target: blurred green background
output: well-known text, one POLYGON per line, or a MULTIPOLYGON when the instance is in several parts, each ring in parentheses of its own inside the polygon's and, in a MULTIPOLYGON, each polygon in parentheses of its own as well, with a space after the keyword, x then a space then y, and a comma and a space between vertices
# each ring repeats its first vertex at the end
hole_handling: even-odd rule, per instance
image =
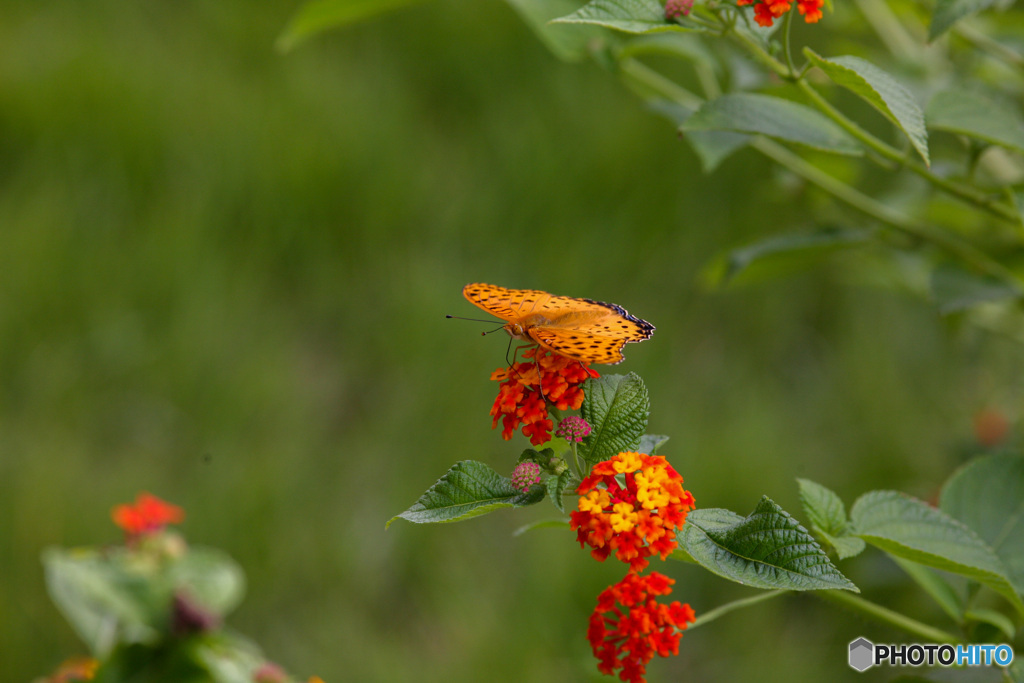
MULTIPOLYGON (((751 152, 741 152, 708 177, 675 132, 597 67, 558 63, 502 2, 436 2, 321 38, 284 57, 272 48, 297 2, 9 1, 0 27, 0 656, 4 680, 25 681, 84 649, 46 596, 39 556, 42 548, 117 542, 109 508, 146 489, 187 509, 183 530, 192 543, 222 547, 246 568, 249 594, 229 622, 292 672, 337 681, 602 681, 583 635, 597 592, 621 576, 620 566, 596 564, 568 532, 546 530, 513 538, 517 526, 556 514, 549 505, 436 527, 383 523, 409 505, 456 460, 473 458, 509 472, 526 439, 505 443, 490 428, 491 370, 504 364, 506 339, 480 337, 480 324, 445 320, 444 314, 478 315, 459 293, 465 282, 481 281, 617 302, 658 326, 652 341, 629 347, 623 367, 644 377, 652 395, 651 432, 672 435, 667 452, 701 505, 749 512, 764 493, 801 518, 794 477, 814 478, 850 502, 868 488, 898 488, 928 499, 972 447, 971 416, 984 406, 1010 410, 1019 400, 1017 349, 942 321, 925 301, 890 290, 853 284, 834 263, 754 286, 709 293, 698 286, 699 271, 719 251, 800 224, 806 217, 805 187, 778 188, 771 167, 751 152)), ((687 634, 678 657, 652 663, 649 680, 860 680, 846 665, 846 643, 862 634, 881 641, 901 637, 805 596, 761 605, 687 634)), ((871 551, 841 568, 873 598, 943 624, 900 586, 897 568, 871 551)), ((754 592, 672 563, 677 596, 700 612, 754 592)))

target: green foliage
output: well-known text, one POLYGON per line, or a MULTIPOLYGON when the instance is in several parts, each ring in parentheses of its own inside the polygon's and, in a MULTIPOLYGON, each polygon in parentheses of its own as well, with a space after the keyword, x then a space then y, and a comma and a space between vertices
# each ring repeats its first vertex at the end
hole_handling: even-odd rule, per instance
POLYGON ((649 411, 649 399, 647 389, 640 377, 633 373, 627 375, 606 375, 596 379, 589 379, 584 385, 585 399, 581 409, 581 415, 591 427, 591 432, 581 445, 580 454, 587 462, 594 463, 607 459, 620 452, 637 450, 646 429, 649 411))
POLYGON ((456 463, 408 509, 389 520, 386 526, 400 518, 417 523, 441 523, 461 521, 504 508, 528 505, 538 502, 544 498, 546 487, 535 486, 525 493, 513 487, 509 479, 498 474, 486 464, 468 460, 456 463))
POLYGON ((1010 582, 1018 594, 1024 595, 1024 458, 1017 454, 995 454, 974 459, 955 473, 944 485, 939 502, 941 510, 963 523, 978 534, 1000 559, 1010 582))
POLYGON ((840 127, 814 110, 793 101, 767 95, 738 93, 724 95, 708 101, 680 126, 683 131, 728 131, 763 135, 806 146, 813 149, 847 155, 859 155, 864 153, 860 144, 840 127))
POLYGON ((898 82, 890 75, 864 59, 854 56, 843 56, 825 59, 809 48, 804 48, 804 54, 834 82, 856 94, 874 107, 902 130, 907 136, 926 164, 929 164, 928 139, 923 112, 907 88, 898 82))
POLYGON ((874 491, 863 495, 855 503, 851 511, 851 519, 857 535, 868 543, 899 557, 975 580, 993 589, 1007 599, 1019 613, 1024 616, 1024 603, 1010 582, 1006 568, 991 547, 972 530, 941 511, 903 493, 892 491, 874 491))
POLYGON ((635 34, 655 33, 665 31, 684 31, 689 29, 665 21, 664 6, 656 0, 594 0, 576 11, 566 16, 555 19, 555 23, 577 24, 590 24, 635 34))
POLYGON ((804 510, 811 522, 813 530, 835 549, 839 559, 855 556, 864 550, 865 544, 863 540, 853 535, 843 502, 835 492, 821 485, 806 479, 798 479, 801 500, 804 510))
POLYGON ((978 91, 965 88, 938 91, 930 101, 927 108, 928 126, 933 129, 947 131, 967 136, 983 142, 1002 146, 1018 152, 1024 152, 1024 123, 1018 113, 978 91))
POLYGON ((301 6, 277 41, 277 48, 282 51, 289 51, 312 36, 327 30, 346 26, 405 6, 414 4, 423 0, 314 0, 301 6))
POLYGON ((680 547, 702 566, 719 576, 756 588, 798 590, 844 589, 859 592, 856 586, 840 573, 811 535, 794 518, 765 496, 752 513, 745 518, 727 510, 717 509, 701 509, 690 513, 686 523, 678 535, 680 547))

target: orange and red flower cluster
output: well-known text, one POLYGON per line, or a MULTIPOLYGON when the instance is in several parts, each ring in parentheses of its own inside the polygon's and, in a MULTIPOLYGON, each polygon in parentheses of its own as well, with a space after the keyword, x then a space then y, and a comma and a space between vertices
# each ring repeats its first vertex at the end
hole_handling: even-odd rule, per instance
POLYGON ((548 400, 559 410, 575 410, 581 407, 584 397, 582 383, 589 377, 597 377, 598 374, 579 361, 568 358, 534 346, 523 353, 524 358, 532 358, 533 362, 514 362, 511 367, 496 370, 491 376, 492 380, 501 381, 498 395, 490 412, 493 418, 492 429, 501 420, 503 425, 502 436, 505 440, 510 440, 516 429, 522 424, 522 434, 528 437, 533 445, 539 445, 550 440, 554 422, 548 417, 548 400))
POLYGON ((664 560, 676 547, 675 531, 684 524, 688 510, 694 509, 694 497, 682 487, 683 479, 663 457, 631 452, 624 452, 595 465, 576 490, 580 495, 578 510, 571 513, 570 528, 577 530, 577 537, 581 544, 592 546, 591 554, 601 562, 614 551, 618 559, 629 564, 631 571, 642 571, 647 565, 649 556, 658 553, 664 560))
POLYGON ((115 524, 125 531, 128 538, 133 539, 159 531, 168 524, 174 524, 181 523, 184 518, 184 511, 180 507, 166 502, 146 492, 139 492, 134 505, 124 504, 116 506, 112 512, 112 518, 115 524))
MULTIPOLYGON (((737 0, 737 5, 741 7, 754 4, 755 14, 755 20, 761 27, 771 27, 776 19, 780 18, 792 8, 792 3, 788 0, 737 0)), ((823 16, 822 8, 825 0, 797 0, 798 12, 804 16, 805 23, 817 23, 823 16)))
POLYGON ((619 679, 633 683, 642 683, 647 663, 657 654, 662 657, 677 654, 681 632, 696 618, 690 605, 675 601, 668 605, 658 603, 653 597, 670 594, 674 580, 657 572, 642 576, 631 571, 620 582, 609 587, 599 595, 597 606, 591 616, 587 636, 595 655, 599 661, 598 668, 603 674, 612 675, 620 668, 619 679))

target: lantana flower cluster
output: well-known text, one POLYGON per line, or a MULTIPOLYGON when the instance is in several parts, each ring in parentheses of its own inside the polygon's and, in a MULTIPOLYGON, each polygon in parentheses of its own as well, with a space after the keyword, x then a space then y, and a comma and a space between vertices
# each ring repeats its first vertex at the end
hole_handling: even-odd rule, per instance
MULTIPOLYGON (((737 0, 737 5, 741 7, 750 5, 754 5, 755 21, 762 27, 771 27, 775 20, 780 18, 792 9, 792 3, 788 0, 737 0)), ((825 0, 797 0, 797 9, 807 23, 817 23, 823 16, 822 8, 825 0)))
POLYGON ((131 542, 143 536, 153 534, 160 531, 168 524, 180 524, 184 519, 185 514, 182 508, 167 502, 147 492, 140 492, 136 497, 135 504, 124 504, 118 505, 112 510, 111 517, 115 524, 125 532, 127 540, 131 542))
POLYGON ((613 675, 620 669, 619 679, 636 683, 643 681, 647 665, 655 654, 664 657, 677 654, 682 631, 696 619, 690 605, 675 601, 668 605, 656 602, 655 597, 670 594, 674 580, 655 571, 645 576, 630 571, 621 581, 604 590, 598 597, 598 604, 590 619, 587 637, 599 662, 598 667, 602 674, 613 675))
POLYGON ((578 510, 571 513, 570 528, 577 530, 577 537, 582 546, 589 545, 593 556, 603 562, 613 551, 618 559, 629 564, 631 571, 640 572, 649 564, 647 558, 657 553, 664 560, 676 547, 676 530, 685 523, 687 512, 694 508, 694 497, 682 487, 683 479, 664 457, 633 452, 624 452, 595 465, 576 490, 580 495, 578 510))
POLYGON ((578 410, 585 399, 582 384, 590 377, 598 377, 597 373, 581 362, 559 355, 538 347, 525 350, 522 356, 533 360, 513 363, 510 367, 497 369, 491 376, 491 380, 500 381, 499 392, 490 412, 493 418, 492 428, 502 421, 502 437, 508 441, 521 425, 523 435, 528 437, 532 445, 540 445, 550 440, 554 424, 548 413, 548 402, 559 410, 578 410))

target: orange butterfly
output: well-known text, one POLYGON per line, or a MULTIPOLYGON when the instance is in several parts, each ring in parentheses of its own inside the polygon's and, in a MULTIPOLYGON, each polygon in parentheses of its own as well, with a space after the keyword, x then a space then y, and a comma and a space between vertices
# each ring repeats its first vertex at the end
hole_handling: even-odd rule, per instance
POLYGON ((466 299, 480 308, 506 321, 504 328, 514 339, 531 341, 552 352, 584 363, 617 364, 624 360, 622 349, 625 343, 642 341, 651 337, 655 327, 648 322, 632 315, 618 305, 586 299, 552 295, 544 291, 509 289, 484 283, 473 283, 465 286, 463 292, 466 299))

